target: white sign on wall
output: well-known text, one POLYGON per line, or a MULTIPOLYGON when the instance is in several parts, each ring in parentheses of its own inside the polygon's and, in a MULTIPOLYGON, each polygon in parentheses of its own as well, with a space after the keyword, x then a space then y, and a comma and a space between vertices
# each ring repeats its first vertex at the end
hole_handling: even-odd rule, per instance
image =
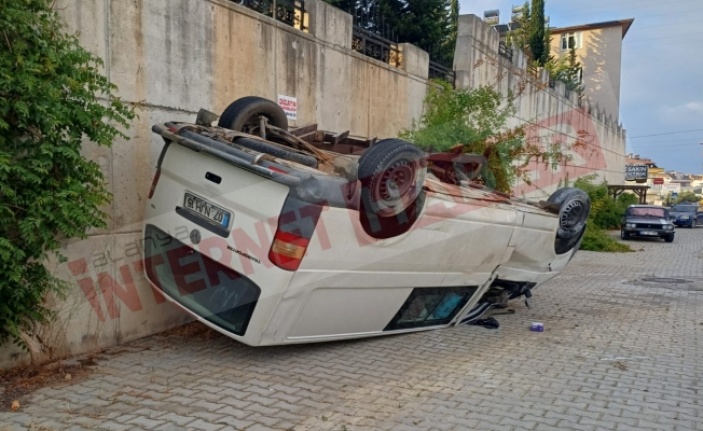
POLYGON ((285 113, 288 120, 297 121, 297 98, 283 95, 278 95, 278 103, 285 113))
POLYGON ((681 190, 681 184, 679 183, 666 183, 661 185, 661 194, 665 195, 669 193, 679 193, 681 190))

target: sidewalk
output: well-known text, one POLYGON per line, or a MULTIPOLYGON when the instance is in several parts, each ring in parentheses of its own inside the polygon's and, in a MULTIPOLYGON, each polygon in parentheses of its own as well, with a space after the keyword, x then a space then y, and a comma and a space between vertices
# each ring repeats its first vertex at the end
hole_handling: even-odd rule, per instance
POLYGON ((297 430, 588 430, 703 430, 703 243, 703 229, 678 229, 674 244, 650 240, 628 241, 639 252, 622 254, 579 252, 563 274, 536 290, 531 310, 514 300, 515 315, 498 316, 501 326, 497 331, 471 326, 397 336, 324 344, 260 348, 247 347, 196 324, 194 334, 155 336, 98 355, 91 374, 28 394, 19 412, 0 411, 0 431, 19 430, 297 430), (545 323, 544 333, 529 332, 532 320, 545 323), (641 281, 647 277, 686 279, 678 284, 669 280, 641 281))

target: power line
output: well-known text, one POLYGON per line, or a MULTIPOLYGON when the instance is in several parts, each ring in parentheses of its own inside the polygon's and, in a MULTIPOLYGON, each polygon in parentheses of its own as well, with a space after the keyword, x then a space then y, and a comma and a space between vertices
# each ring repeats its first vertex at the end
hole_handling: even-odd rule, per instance
POLYGON ((641 42, 647 42, 666 39, 677 38, 682 39, 680 38, 685 38, 687 42, 691 40, 687 36, 694 35, 703 34, 700 30, 699 32, 690 32, 683 35, 673 35, 651 38, 640 39, 630 40, 625 40, 625 43, 629 44, 641 42))
POLYGON ((643 135, 635 136, 628 137, 628 139, 636 139, 649 137, 660 136, 665 136, 677 134, 681 134, 694 132, 703 131, 703 129, 690 129, 692 130, 679 131, 662 133, 658 134, 643 135))
MULTIPOLYGON (((637 144, 656 144, 661 143, 682 142, 690 142, 690 141, 695 138, 686 138, 682 139, 677 139, 663 140, 651 141, 637 142, 637 144)), ((703 138, 701 138, 700 141, 703 142, 703 138)))
MULTIPOLYGON (((542 125, 532 121, 519 117, 515 116, 515 118, 525 123, 545 129, 555 133, 561 136, 568 137, 573 139, 577 142, 580 142, 588 146, 595 147, 603 151, 612 153, 618 155, 622 155, 622 153, 606 148, 602 144, 600 145, 593 143, 593 139, 586 141, 582 140, 582 137, 572 135, 547 126, 542 125)), ((597 139, 597 132, 595 137, 597 139)))
MULTIPOLYGON (((654 147, 647 147, 647 149, 653 149, 657 146, 662 147, 660 148, 664 149, 672 147, 677 147, 690 146, 695 145, 699 147, 700 143, 688 143, 686 144, 677 144, 667 145, 657 144, 656 143, 654 147)), ((649 144, 653 144, 651 143, 630 143, 631 146, 636 146, 639 148, 644 145, 649 144)))
POLYGON ((686 24, 696 24, 700 22, 699 20, 695 20, 693 21, 673 22, 669 22, 669 23, 650 26, 637 26, 636 29, 639 30, 647 29, 656 28, 666 27, 675 25, 680 26, 686 24))

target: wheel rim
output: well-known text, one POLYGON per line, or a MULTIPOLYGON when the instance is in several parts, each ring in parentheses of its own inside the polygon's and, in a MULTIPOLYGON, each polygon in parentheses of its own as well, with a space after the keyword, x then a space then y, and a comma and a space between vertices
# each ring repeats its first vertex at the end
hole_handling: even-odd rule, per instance
POLYGON ((560 215, 560 226, 565 230, 570 230, 578 226, 583 220, 583 216, 585 212, 585 207, 582 202, 575 200, 567 203, 563 208, 560 215))
POLYGON ((401 160, 392 165, 382 173, 378 186, 374 191, 374 197, 377 202, 381 202, 388 205, 393 205, 397 199, 408 195, 413 187, 413 183, 415 170, 411 163, 406 160, 401 160))

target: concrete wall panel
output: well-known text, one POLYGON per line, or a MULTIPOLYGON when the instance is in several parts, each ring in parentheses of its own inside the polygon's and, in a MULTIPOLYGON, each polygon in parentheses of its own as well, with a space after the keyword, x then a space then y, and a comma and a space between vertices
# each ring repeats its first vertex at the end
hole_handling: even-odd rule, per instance
POLYGON ((289 125, 294 126, 309 124, 316 122, 317 75, 318 71, 317 63, 318 59, 317 51, 319 47, 315 41, 287 31, 279 30, 276 34, 276 93, 297 98, 297 121, 289 121, 289 125))
POLYGON ((316 118, 322 128, 340 132, 348 130, 360 135, 363 131, 353 130, 352 119, 356 112, 363 110, 362 106, 357 106, 353 103, 352 66, 354 58, 343 51, 334 49, 317 49, 316 108, 316 118), (343 85, 336 85, 339 81, 343 85))
POLYGON ((213 67, 211 80, 212 96, 211 104, 203 107, 219 114, 225 107, 238 98, 252 95, 272 99, 276 98, 275 83, 275 57, 269 54, 275 51, 275 27, 268 20, 260 21, 233 8, 216 5, 213 14, 214 18, 213 29, 213 67), (244 38, 248 43, 242 43, 244 38))

